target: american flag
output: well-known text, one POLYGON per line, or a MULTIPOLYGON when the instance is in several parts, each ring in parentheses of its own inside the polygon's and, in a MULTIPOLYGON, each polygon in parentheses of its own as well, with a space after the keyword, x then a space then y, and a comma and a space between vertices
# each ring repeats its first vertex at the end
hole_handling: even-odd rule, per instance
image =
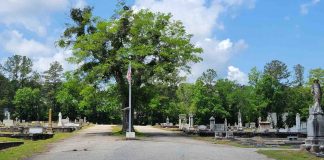
POLYGON ((129 84, 130 82, 131 84, 131 64, 129 64, 129 65, 126 78, 127 78, 129 84))

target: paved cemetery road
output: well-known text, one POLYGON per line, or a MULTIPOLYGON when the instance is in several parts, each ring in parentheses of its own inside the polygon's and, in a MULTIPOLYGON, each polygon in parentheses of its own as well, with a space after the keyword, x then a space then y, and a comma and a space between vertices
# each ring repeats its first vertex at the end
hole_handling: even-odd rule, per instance
POLYGON ((77 135, 73 137, 60 142, 55 143, 51 145, 49 151, 35 156, 30 159, 35 160, 233 160, 237 159, 242 160, 264 160, 269 159, 264 156, 256 153, 255 149, 247 148, 238 148, 229 146, 212 144, 207 142, 196 140, 173 133, 173 132, 162 130, 147 126, 137 126, 136 129, 149 135, 150 136, 139 140, 126 141, 119 137, 110 136, 111 130, 111 125, 97 125, 93 127, 85 129, 77 135))

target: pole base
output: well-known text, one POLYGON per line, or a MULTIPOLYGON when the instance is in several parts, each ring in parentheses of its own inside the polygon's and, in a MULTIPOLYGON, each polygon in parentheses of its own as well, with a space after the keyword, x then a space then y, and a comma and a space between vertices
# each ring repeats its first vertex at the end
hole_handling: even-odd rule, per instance
POLYGON ((135 136, 135 132, 126 132, 126 139, 135 139, 136 137, 135 136))

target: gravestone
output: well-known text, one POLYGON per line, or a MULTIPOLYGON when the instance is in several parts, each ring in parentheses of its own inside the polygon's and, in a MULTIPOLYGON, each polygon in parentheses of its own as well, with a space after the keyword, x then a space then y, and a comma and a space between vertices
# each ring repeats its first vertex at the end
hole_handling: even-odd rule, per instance
POLYGON ((255 127, 256 129, 256 123, 255 122, 251 122, 250 124, 250 128, 254 129, 255 127))
POLYGON ((282 116, 282 121, 284 125, 285 129, 288 129, 288 126, 286 122, 287 121, 288 113, 283 113, 282 116))
POLYGON ((193 120, 193 114, 189 114, 189 127, 192 128, 193 128, 194 123, 193 120))
POLYGON ((242 122, 242 118, 240 110, 239 109, 238 116, 238 128, 236 128, 240 131, 244 130, 243 129, 242 122))
POLYGON ((69 123, 70 123, 69 117, 65 118, 67 119, 62 119, 61 121, 63 126, 64 126, 69 123))
POLYGON ((277 128, 277 121, 278 123, 277 113, 273 112, 272 114, 271 112, 271 118, 273 123, 273 127, 276 128, 277 128))
POLYGON ((185 126, 183 125, 186 124, 186 114, 179 114, 179 129, 181 129, 185 126))
POLYGON ((215 124, 215 131, 225 131, 225 125, 223 124, 215 124))
POLYGON ((166 121, 166 123, 169 124, 169 118, 167 116, 166 121))
POLYGON ((233 131, 228 131, 228 128, 226 127, 227 125, 227 120, 225 117, 224 125, 225 129, 224 127, 225 133, 225 138, 228 139, 233 139, 234 137, 233 131))
MULTIPOLYGON (((259 124, 258 129, 259 132, 268 132, 271 128, 271 124, 268 120, 268 119, 266 120, 268 121, 260 121, 262 120, 260 116, 258 119, 259 123, 258 121, 259 124)), ((268 118, 268 117, 270 116, 266 117, 268 118)))
POLYGON ((301 128, 300 115, 298 112, 296 115, 296 128, 297 132, 300 132, 301 128))
POLYGON ((245 123, 245 128, 250 128, 250 123, 245 123))
POLYGON ((86 123, 87 123, 86 117, 84 117, 83 122, 86 123))
POLYGON ((305 141, 305 145, 301 145, 302 149, 305 149, 309 151, 318 153, 319 152, 323 152, 324 150, 324 116, 323 112, 321 108, 321 100, 322 94, 321 87, 318 80, 314 80, 314 83, 311 88, 314 100, 314 104, 309 108, 309 116, 307 122, 307 138, 305 141))
POLYGON ((215 131, 215 118, 213 116, 209 119, 210 121, 210 129, 211 131, 215 131))
POLYGON ((62 125, 63 127, 62 118, 62 114, 63 113, 59 112, 58 116, 59 120, 58 118, 58 122, 57 126, 61 127, 62 125))
POLYGON ((31 127, 28 129, 28 133, 31 134, 42 134, 44 131, 45 130, 41 127, 31 127))
POLYGON ((53 134, 52 123, 52 110, 50 107, 48 115, 48 126, 46 132, 50 134, 53 134))
POLYGON ((207 130, 207 126, 203 125, 200 125, 196 128, 199 130, 207 130))
POLYGON ((307 132, 307 122, 301 122, 301 130, 300 128, 301 132, 307 132))
POLYGON ((7 119, 3 120, 3 124, 7 127, 8 127, 14 126, 14 120, 11 120, 10 117, 10 112, 6 110, 5 113, 6 118, 7 119))
POLYGON ((267 121, 261 121, 260 123, 259 121, 259 126, 258 131, 261 132, 268 132, 271 128, 271 123, 267 121))
POLYGON ((268 121, 270 123, 270 127, 272 130, 273 126, 273 121, 271 115, 271 113, 268 113, 267 119, 267 123, 268 121))

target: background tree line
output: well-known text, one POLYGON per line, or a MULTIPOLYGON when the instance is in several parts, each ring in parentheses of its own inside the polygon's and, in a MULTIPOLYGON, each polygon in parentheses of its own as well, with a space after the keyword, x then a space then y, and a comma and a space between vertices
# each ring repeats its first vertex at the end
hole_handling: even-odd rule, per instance
POLYGON ((133 11, 121 1, 117 6, 115 13, 111 18, 105 19, 93 15, 91 7, 71 9, 70 16, 71 20, 57 44, 61 47, 71 49, 73 54, 68 61, 79 66, 75 70, 63 73, 63 67, 57 62, 51 63, 49 69, 41 74, 32 70, 33 63, 29 57, 16 55, 10 57, 1 65, 0 74, 0 109, 9 108, 14 117, 28 121, 37 120, 46 120, 49 108, 53 109, 54 120, 56 121, 58 112, 62 112, 63 118, 67 116, 72 119, 86 116, 91 122, 106 123, 123 123, 124 129, 127 124, 127 113, 121 109, 128 107, 128 86, 126 76, 128 64, 132 63, 132 89, 133 93, 132 104, 133 108, 132 112, 135 124, 152 124, 164 122, 167 116, 173 122, 177 122, 179 114, 188 113, 195 114, 195 124, 208 124, 209 118, 213 115, 218 122, 222 122, 226 117, 231 124, 237 121, 237 112, 241 110, 244 122, 256 121, 259 116, 264 119, 269 112, 276 112, 281 119, 281 114, 287 111, 289 124, 293 124, 295 114, 299 112, 304 120, 307 116, 308 108, 312 102, 310 87, 313 79, 319 79, 322 85, 324 81, 324 70, 320 68, 310 70, 308 79, 304 79, 304 66, 295 64, 293 71, 289 71, 287 65, 280 61, 274 60, 266 64, 263 69, 252 68, 249 74, 249 84, 243 85, 219 77, 214 69, 208 69, 193 83, 187 83, 179 73, 184 72, 190 73, 190 64, 202 61, 199 55, 203 50, 191 43, 192 35, 186 32, 185 28, 180 21, 173 20, 171 14, 155 13, 148 10, 133 11))
MULTIPOLYGON (((157 83, 142 87, 142 93, 133 96, 137 99, 137 107, 135 110, 135 124, 149 124, 162 123, 168 116, 173 122, 177 122, 178 114, 186 114, 193 113, 195 116, 195 124, 208 124, 209 118, 213 115, 218 122, 222 122, 226 117, 233 125, 237 120, 237 114, 240 109, 243 116, 243 121, 248 122, 256 121, 259 116, 265 118, 269 112, 277 112, 280 121, 280 114, 287 112, 290 126, 294 124, 295 113, 300 113, 303 120, 306 120, 308 113, 308 108, 313 103, 310 87, 314 79, 319 79, 321 84, 324 84, 324 70, 320 68, 310 70, 308 78, 304 79, 304 67, 300 64, 293 66, 294 70, 291 73, 283 62, 277 60, 273 60, 265 65, 262 72, 256 68, 252 68, 249 74, 249 83, 245 85, 238 84, 237 82, 226 79, 219 78, 215 70, 209 69, 203 73, 194 83, 187 83, 183 78, 174 79, 174 83, 157 83)), ((10 109, 13 118, 17 117, 28 121, 37 120, 46 120, 49 108, 53 108, 53 114, 56 115, 60 112, 72 119, 86 116, 91 122, 106 123, 121 123, 122 117, 121 102, 116 83, 103 83, 94 84, 90 83, 81 75, 75 71, 71 71, 63 73, 63 67, 57 62, 50 63, 50 68, 42 73, 32 70, 32 61, 26 56, 15 55, 10 57, 1 65, 0 82, 0 106, 2 111, 4 107, 10 109)), ((58 117, 54 115, 54 120, 58 117)), ((1 115, 3 119, 3 111, 1 115)))

